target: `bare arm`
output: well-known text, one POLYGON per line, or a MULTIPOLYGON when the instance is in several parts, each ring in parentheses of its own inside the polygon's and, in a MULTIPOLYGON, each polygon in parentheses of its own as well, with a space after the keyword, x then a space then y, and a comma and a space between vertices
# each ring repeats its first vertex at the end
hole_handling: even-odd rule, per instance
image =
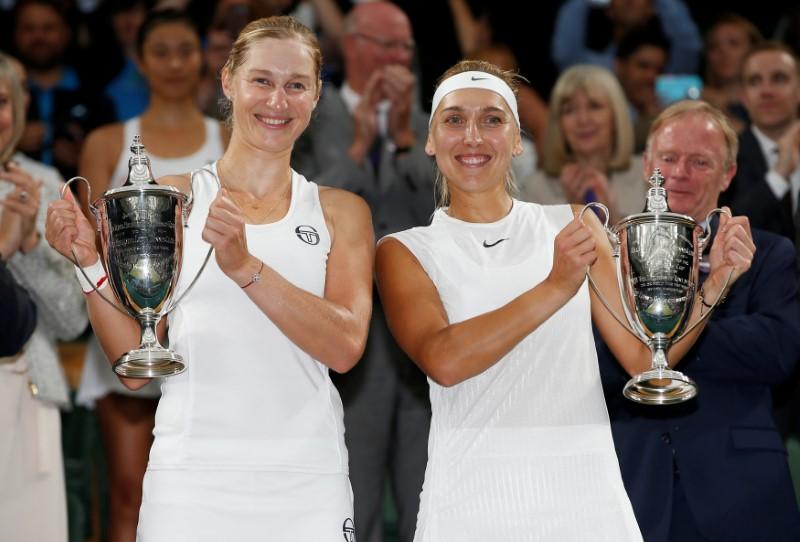
MULTIPOLYGON (((287 337, 315 359, 341 374, 352 368, 362 355, 365 345, 372 305, 372 265, 374 254, 374 240, 369 209, 361 198, 342 190, 320 188, 320 197, 333 242, 328 257, 324 297, 320 297, 294 285, 269 266, 263 265, 261 280, 243 290, 251 299, 287 337)), ((244 221, 238 208, 227 196, 227 192, 223 189, 210 207, 209 217, 202 238, 214 246, 216 258, 221 270, 240 286, 248 283, 252 275, 261 268, 262 262, 249 253, 244 235, 244 221)))
POLYGON ((573 221, 556 236, 553 269, 545 280, 498 309, 455 324, 449 322, 437 290, 416 258, 399 241, 390 238, 381 243, 377 251, 376 268, 379 288, 390 328, 398 343, 427 375, 442 386, 455 385, 483 372, 492 366, 569 301, 583 282, 585 268, 595 259, 594 242, 590 230, 577 221, 573 221))

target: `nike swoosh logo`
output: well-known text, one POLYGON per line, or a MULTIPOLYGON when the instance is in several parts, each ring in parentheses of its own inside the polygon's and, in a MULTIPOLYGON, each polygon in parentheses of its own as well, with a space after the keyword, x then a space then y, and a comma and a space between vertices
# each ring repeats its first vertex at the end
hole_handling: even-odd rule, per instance
POLYGON ((493 247, 506 240, 508 240, 508 238, 501 238, 495 242, 490 244, 485 240, 483 241, 483 245, 485 248, 489 248, 493 247))
POLYGON ((474 81, 486 80, 489 78, 485 78, 479 77, 471 76, 471 80, 474 81))

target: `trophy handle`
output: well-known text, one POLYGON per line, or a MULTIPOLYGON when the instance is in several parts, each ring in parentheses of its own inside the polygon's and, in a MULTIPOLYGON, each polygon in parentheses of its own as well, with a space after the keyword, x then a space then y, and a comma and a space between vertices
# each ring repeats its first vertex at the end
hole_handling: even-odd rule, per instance
MULTIPOLYGON (((72 258, 72 262, 91 286, 94 291, 107 303, 126 316, 135 317, 135 315, 126 310, 121 308, 107 297, 96 287, 91 278, 89 278, 83 267, 79 263, 74 249, 71 249, 72 258)), ((91 202, 91 186, 89 182, 86 178, 79 176, 75 176, 66 181, 60 191, 60 198, 64 198, 71 184, 76 181, 82 181, 86 184, 88 197, 87 204, 90 211, 97 217, 97 208, 91 202)), ((99 232, 99 222, 96 228, 99 232)))
MULTIPOLYGON (((727 289, 733 274, 733 270, 731 270, 728 275, 722 289, 709 310, 699 318, 672 342, 677 342, 687 335, 700 324, 704 322, 712 313, 721 302, 727 289)), ((731 218, 731 212, 721 208, 715 208, 709 212, 706 218, 704 236, 698 240, 700 254, 704 250, 711 237, 711 219, 714 214, 724 214, 731 218)))
MULTIPOLYGON (((192 171, 190 177, 190 182, 191 192, 184 207, 183 211, 184 227, 188 227, 188 217, 191 211, 191 207, 194 201, 194 190, 195 175, 201 171, 205 171, 209 173, 216 182, 218 190, 221 189, 221 184, 216 174, 209 167, 205 166, 197 170, 192 171)), ((202 264, 199 270, 185 291, 174 301, 170 305, 166 310, 162 312, 162 317, 170 313, 185 296, 190 292, 204 270, 210 258, 213 251, 213 246, 210 246, 202 264)))
POLYGON ((712 231, 711 230, 711 219, 714 214, 726 214, 730 219, 731 215, 730 211, 720 208, 715 208, 707 214, 705 222, 704 235, 698 240, 699 248, 701 254, 710 240, 712 231))
POLYGON ((721 302, 727 289, 733 274, 733 269, 731 269, 721 290, 708 312, 705 313, 683 332, 678 337, 674 338, 673 343, 680 341, 700 324, 704 322, 713 312, 721 302))
MULTIPOLYGON (((617 262, 617 268, 619 267, 619 235, 608 227, 608 223, 610 219, 610 214, 608 209, 604 204, 597 202, 588 202, 581 210, 578 216, 579 220, 582 220, 583 216, 587 210, 593 207, 601 209, 603 211, 605 218, 603 225, 605 231, 612 248, 612 254, 617 262)), ((622 327, 638 339, 646 342, 646 338, 641 337, 632 329, 630 325, 626 322, 612 309, 610 304, 598 287, 591 273, 590 268, 587 268, 587 277, 591 287, 603 305, 607 310, 622 327)), ((622 284, 619 280, 620 294, 622 297, 622 284)), ((618 280, 620 276, 619 269, 617 270, 618 280)))

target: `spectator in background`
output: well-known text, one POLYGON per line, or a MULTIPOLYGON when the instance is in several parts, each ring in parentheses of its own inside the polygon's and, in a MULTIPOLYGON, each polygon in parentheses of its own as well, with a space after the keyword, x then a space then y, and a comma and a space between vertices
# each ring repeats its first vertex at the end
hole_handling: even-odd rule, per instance
POLYGON ((751 119, 751 126, 739 136, 738 170, 724 199, 735 212, 748 216, 753 226, 783 235, 796 242, 797 236, 794 216, 798 208, 798 192, 800 188, 800 122, 797 117, 800 104, 800 64, 790 48, 778 42, 766 42, 756 46, 744 57, 741 74, 742 84, 742 101, 751 119))
POLYGON ((147 82, 137 66, 136 39, 138 31, 147 13, 147 6, 145 0, 117 0, 113 2, 106 2, 103 7, 107 10, 114 36, 118 44, 122 65, 120 69, 111 81, 105 87, 104 94, 113 103, 117 121, 125 121, 142 113, 148 105, 149 95, 147 82))
POLYGON ((0 257, 18 282, 28 291, 36 304, 39 317, 35 332, 20 351, 10 358, 0 359, 0 451, 0 522, 3 542, 27 542, 33 540, 67 542, 67 513, 59 407, 70 408, 68 386, 60 364, 56 341, 76 338, 86 328, 87 318, 79 285, 75 280, 73 266, 52 249, 43 239, 47 204, 59 199, 63 181, 57 170, 33 160, 16 150, 16 145, 24 127, 26 96, 23 86, 24 72, 20 64, 0 52, 0 161, 3 165, 0 173, 0 257))
POLYGON ((227 60, 228 55, 233 44, 236 34, 232 34, 226 26, 215 22, 208 30, 205 37, 204 64, 202 76, 198 88, 197 96, 198 106, 205 115, 216 119, 223 120, 225 116, 220 100, 224 97, 220 76, 221 70, 227 60))
POLYGON ((558 79, 551 95, 548 122, 540 170, 521 182, 522 199, 542 204, 601 202, 609 208, 612 222, 642 210, 646 195, 647 187, 642 174, 643 168, 641 156, 633 154, 634 141, 628 106, 621 88, 614 75, 604 68, 588 65, 578 65, 567 69, 558 79))
MULTIPOLYGON (((202 67, 202 54, 199 32, 191 18, 183 12, 165 10, 150 12, 140 27, 136 40, 137 61, 149 86, 151 99, 144 113, 125 122, 101 127, 89 134, 80 161, 80 174, 89 180, 95 196, 124 184, 128 173, 129 148, 134 135, 140 135, 150 158, 154 174, 160 176, 196 170, 218 159, 224 151, 223 129, 219 121, 204 116, 195 103, 195 95, 202 67)), ((156 381, 133 393, 121 384, 93 335, 89 341, 77 402, 85 407, 95 407, 104 443, 110 490, 109 542, 132 542, 135 538, 143 478, 153 437, 154 417, 160 394, 160 382, 156 381)))
POLYGON ((618 78, 627 98, 634 129, 634 150, 638 153, 643 152, 650 125, 663 107, 656 92, 656 79, 664 72, 669 54, 669 43, 661 33, 647 29, 635 29, 623 37, 617 49, 614 64, 614 71, 618 78))
POLYGON ((747 112, 740 100, 741 90, 741 67, 743 58, 751 48, 763 40, 760 32, 751 22, 737 14, 729 13, 717 18, 706 33, 706 68, 702 99, 726 113, 737 133, 741 133, 746 127, 749 121, 747 112))
MULTIPOLYGON (((409 68, 414 50, 411 25, 405 13, 391 2, 369 2, 356 5, 347 16, 342 44, 345 81, 340 89, 326 84, 311 123, 295 147, 293 169, 323 184, 343 188, 362 196, 371 208, 376 237, 428 222, 433 209, 433 164, 424 151, 428 120, 418 106, 415 93, 416 79, 409 68)), ((360 542, 379 542, 383 532, 383 497, 386 478, 389 474, 397 508, 400 541, 412 541, 427 456, 427 440, 430 412, 426 379, 395 343, 386 326, 379 298, 375 296, 366 353, 360 363, 346 375, 332 375, 344 403, 347 447, 350 455, 350 478, 354 493, 355 521, 360 542)))
POLYGON ((612 69, 624 36, 635 30, 642 29, 652 32, 659 32, 666 38, 669 54, 664 63, 664 71, 668 73, 696 73, 702 49, 702 40, 698 29, 687 7, 679 0, 611 0, 604 5, 587 0, 568 0, 561 8, 556 19, 552 44, 552 53, 554 61, 562 70, 574 64, 595 64, 612 69))
POLYGON ((26 128, 19 145, 20 150, 37 160, 57 168, 64 177, 70 177, 76 173, 77 161, 85 135, 93 128, 114 119, 113 107, 108 100, 82 85, 75 69, 65 63, 65 57, 71 38, 71 34, 66 13, 56 0, 21 0, 16 4, 14 39, 15 48, 28 73, 28 86, 30 93, 30 103, 26 128))

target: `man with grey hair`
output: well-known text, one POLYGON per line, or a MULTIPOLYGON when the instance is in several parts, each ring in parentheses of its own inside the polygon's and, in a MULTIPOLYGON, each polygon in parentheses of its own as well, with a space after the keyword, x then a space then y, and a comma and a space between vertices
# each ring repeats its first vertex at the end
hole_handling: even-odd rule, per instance
MULTIPOLYGON (((772 416, 772 387, 788 378, 800 357, 800 305, 798 301, 794 247, 786 238, 756 229, 742 246, 755 251, 751 266, 728 291, 726 301, 716 309, 697 342, 676 367, 699 385, 698 397, 682 404, 650 406, 625 400, 621 391, 629 377, 598 338, 599 362, 616 448, 625 485, 645 541, 651 542, 740 541, 768 540, 774 542, 800 540, 800 517, 783 444, 772 416)), ((736 136, 723 113, 704 102, 682 101, 666 109, 652 124, 645 157, 645 176, 658 166, 664 175, 670 209, 703 223, 736 172, 736 136)), ((719 262, 711 251, 700 259, 700 285, 719 262)), ((750 229, 746 217, 733 217, 721 226, 715 221, 710 225, 715 235, 717 227, 750 229)), ((705 311, 714 299, 704 299, 705 311)))
MULTIPOLYGON (((434 206, 433 189, 434 170, 431 159, 424 153, 428 119, 418 105, 415 92, 416 78, 410 69, 415 47, 407 14, 390 2, 358 3, 347 15, 341 46, 345 79, 341 89, 326 85, 308 129, 294 147, 293 168, 323 185, 345 188, 365 198, 372 212, 376 239, 407 228, 428 224, 434 206)), ((426 378, 398 347, 387 328, 379 298, 376 293, 369 338, 364 357, 350 373, 331 376, 342 396, 351 481, 354 493, 355 526, 359 542, 379 542, 383 533, 383 495, 388 474, 398 514, 399 541, 412 542, 426 462, 430 407, 426 378)))

